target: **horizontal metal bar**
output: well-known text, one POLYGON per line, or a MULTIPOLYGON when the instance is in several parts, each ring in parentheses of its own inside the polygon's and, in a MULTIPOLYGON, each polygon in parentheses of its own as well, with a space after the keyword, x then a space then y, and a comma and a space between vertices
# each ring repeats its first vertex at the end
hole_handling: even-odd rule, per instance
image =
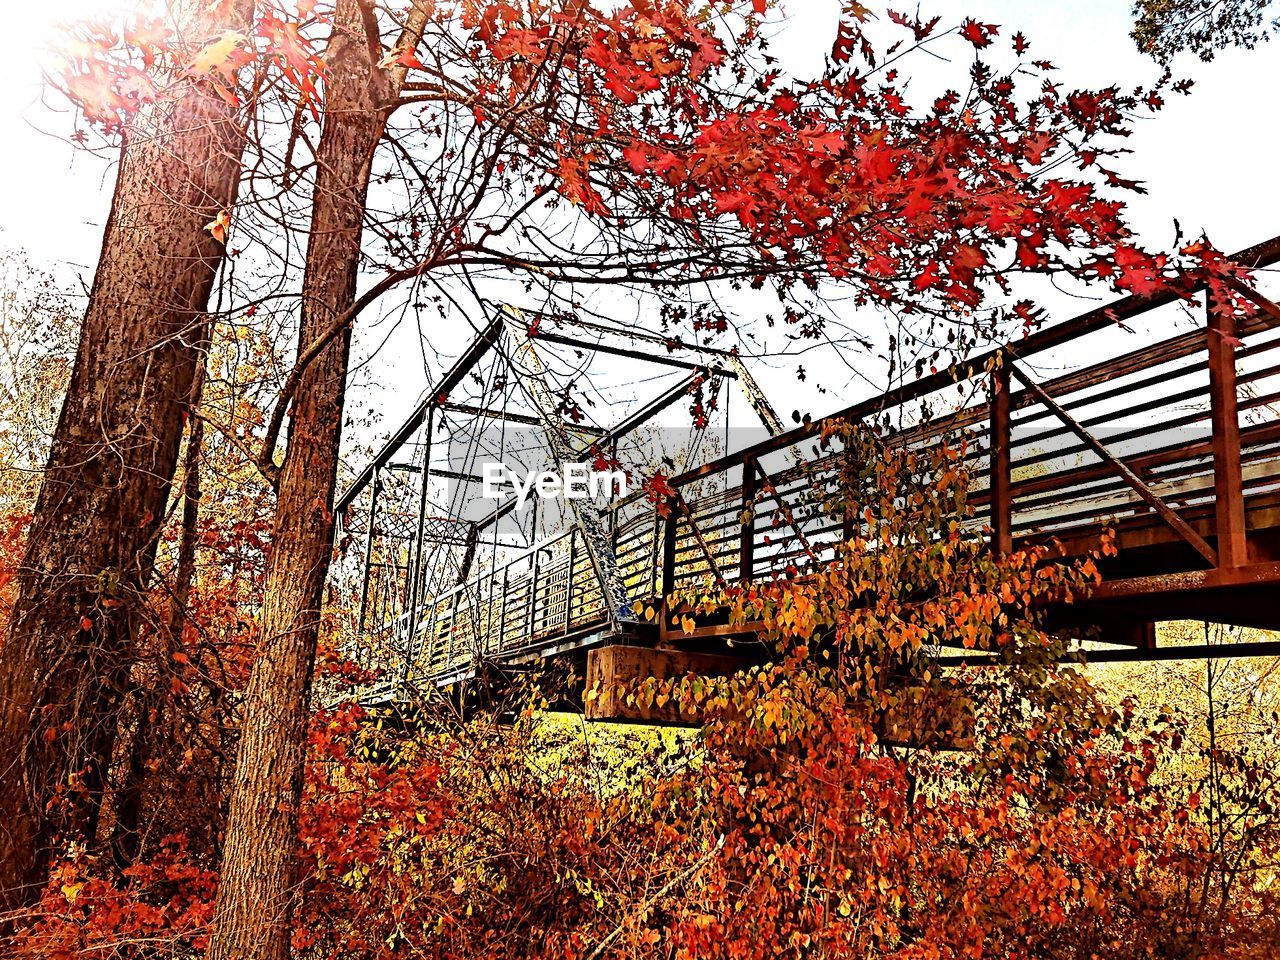
MULTIPOLYGON (((1280 656, 1280 641, 1268 641, 1254 641, 1145 648, 1140 647, 1099 650, 1081 650, 1057 662, 1065 664, 1076 662, 1082 658, 1086 664, 1158 662, 1280 656)), ((943 667, 995 667, 1012 665, 994 656, 985 654, 978 656, 946 656, 937 658, 936 663, 943 667)))
POLYGON ((737 373, 733 369, 719 365, 681 360, 671 356, 595 343, 587 343, 557 334, 541 331, 532 338, 536 341, 557 344, 591 352, 598 352, 688 370, 704 370, 722 377, 737 379, 737 373))
POLYGON ((690 393, 693 388, 702 378, 704 369, 696 369, 688 376, 660 396, 632 414, 617 425, 607 430, 602 440, 607 443, 627 435, 690 393))
POLYGON ((1104 599, 1117 599, 1161 593, 1280 583, 1280 562, 1265 562, 1238 567, 1189 571, 1106 581, 1093 588, 1089 598, 1104 599))
POLYGON ((619 328, 584 320, 575 315, 557 314, 540 311, 526 310, 525 313, 563 325, 572 326, 635 343, 647 343, 661 347, 669 351, 675 349, 687 350, 712 356, 728 358, 737 356, 734 352, 726 349, 687 343, 677 338, 665 337, 631 328, 619 328))
POLYGON ((1011 374, 1038 397, 1041 403, 1050 408, 1093 453, 1110 465, 1161 518, 1204 557, 1212 568, 1218 565, 1217 552, 1173 510, 1136 474, 1121 460, 1088 432, 1065 411, 1030 377, 1024 373, 1010 357, 1008 361, 1011 374))
MULTIPOLYGON (((484 481, 480 475, 466 473, 440 468, 432 468, 429 476, 463 481, 471 483, 480 483, 484 481)), ((400 463, 391 463, 386 465, 386 469, 419 474, 422 474, 422 467, 416 464, 400 463)))
MULTIPOLYGON (((443 411, 451 412, 531 426, 541 426, 541 422, 534 416, 458 403, 445 403, 439 408, 443 411)), ((593 438, 603 435, 604 429, 595 425, 586 426, 562 419, 561 424, 566 431, 593 438)))

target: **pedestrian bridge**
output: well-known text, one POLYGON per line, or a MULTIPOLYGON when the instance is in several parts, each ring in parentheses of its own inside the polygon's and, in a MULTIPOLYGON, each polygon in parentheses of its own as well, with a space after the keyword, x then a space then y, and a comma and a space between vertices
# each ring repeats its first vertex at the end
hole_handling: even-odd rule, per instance
MULTIPOLYGON (((482 664, 517 666, 620 644, 710 649, 738 631, 716 623, 673 634, 637 615, 680 587, 803 575, 829 560, 852 519, 813 509, 814 484, 834 483, 840 451, 819 446, 820 421, 786 429, 736 355, 640 335, 554 318, 536 323, 508 310, 492 322, 338 502, 348 570, 360 585, 360 629, 389 671, 376 697, 393 697, 398 684, 449 684, 474 674, 482 664), (759 440, 676 471, 659 490, 636 491, 610 504, 577 504, 562 528, 530 541, 485 552, 487 532, 513 509, 509 503, 468 521, 441 513, 433 503, 433 482, 475 483, 476 476, 438 467, 432 440, 445 417, 515 424, 544 434, 551 463, 608 455, 657 413, 719 380, 735 382, 762 425, 759 440), (568 419, 541 353, 558 348, 587 349, 665 366, 682 380, 614 427, 585 427, 568 419), (450 400, 488 355, 525 399, 531 414, 450 400), (443 550, 453 559, 426 571, 443 550)), ((1103 582, 1073 613, 1075 624, 1100 627, 1106 644, 1093 648, 1093 660, 1170 657, 1155 646, 1153 622, 1183 617, 1280 630, 1280 308, 1252 288, 1241 288, 1257 311, 1237 322, 1217 320, 1202 305, 1131 297, 1110 303, 832 413, 830 418, 876 425, 888 444, 925 446, 945 437, 965 440, 966 458, 985 483, 977 492, 972 528, 1002 551, 1054 537, 1072 554, 1091 551, 1106 528, 1114 529, 1117 554, 1102 561, 1103 582)), ((1261 268, 1280 260, 1280 237, 1236 254, 1239 261, 1261 268)), ((1280 653, 1257 643, 1241 653, 1280 653)))

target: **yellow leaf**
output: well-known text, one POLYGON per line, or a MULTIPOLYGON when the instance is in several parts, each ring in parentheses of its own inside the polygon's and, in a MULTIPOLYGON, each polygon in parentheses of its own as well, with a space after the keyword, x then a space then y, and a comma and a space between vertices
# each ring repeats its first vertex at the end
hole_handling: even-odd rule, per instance
POLYGON ((204 229, 211 233, 214 238, 219 242, 225 244, 231 223, 231 215, 228 211, 222 210, 213 221, 206 225, 204 229))
POLYGON ((233 80, 235 71, 239 65, 237 55, 246 38, 243 34, 228 30, 218 39, 210 43, 199 52, 192 63, 191 70, 195 73, 209 75, 218 75, 228 80, 233 80))
POLYGON ((72 884, 62 885, 60 889, 63 895, 66 899, 68 903, 74 903, 85 884, 82 882, 72 884))

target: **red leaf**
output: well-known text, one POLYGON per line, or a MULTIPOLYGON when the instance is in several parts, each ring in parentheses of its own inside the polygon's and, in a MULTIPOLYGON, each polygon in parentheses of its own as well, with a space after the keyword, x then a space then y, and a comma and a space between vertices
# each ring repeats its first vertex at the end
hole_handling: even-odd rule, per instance
POLYGON ((1227 333, 1217 328, 1213 328, 1213 332, 1222 338, 1223 342, 1234 348, 1238 348, 1244 346, 1243 341, 1238 338, 1227 333))
POLYGON ((913 284, 916 290, 922 291, 937 285, 940 279, 939 268, 936 261, 931 260, 926 263, 924 270, 914 279, 913 284))
POLYGON ((992 24, 983 24, 972 19, 966 19, 961 26, 961 35, 979 49, 990 45, 993 37, 998 34, 998 25, 992 24))

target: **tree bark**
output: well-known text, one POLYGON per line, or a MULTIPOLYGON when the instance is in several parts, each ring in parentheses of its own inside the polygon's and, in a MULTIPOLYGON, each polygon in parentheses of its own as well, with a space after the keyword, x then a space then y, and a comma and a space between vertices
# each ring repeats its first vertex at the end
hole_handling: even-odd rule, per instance
POLYGON ((149 683, 144 681, 134 692, 136 717, 131 725, 125 725, 130 731, 125 760, 114 791, 115 814, 110 847, 117 867, 122 870, 136 863, 143 849, 142 822, 148 794, 155 795, 158 786, 148 772, 158 744, 157 738, 166 732, 165 705, 171 691, 166 681, 173 667, 173 655, 181 650, 187 610, 195 569, 199 531, 204 420, 198 415, 207 365, 203 361, 197 369, 187 410, 188 428, 181 489, 182 511, 177 554, 166 621, 155 629, 150 650, 135 658, 140 662, 150 658, 153 664, 149 683))
MULTIPOLYGON (((297 392, 279 483, 272 544, 259 629, 259 651, 249 679, 223 856, 222 875, 207 957, 211 960, 286 960, 289 953, 291 911, 297 860, 297 811, 301 801, 308 707, 323 594, 332 551, 333 505, 350 346, 350 328, 328 345, 307 370, 297 392)), ((316 156, 316 179, 303 288, 299 354, 354 302, 371 161, 405 71, 379 68, 380 50, 372 8, 357 0, 338 0, 328 51, 325 120, 316 156)), ((415 3, 399 44, 415 46, 421 35, 426 3, 415 3)))
MULTIPOLYGON (((33 517, 8 636, 0 651, 0 911, 21 907, 37 895, 54 844, 65 838, 92 838, 116 727, 114 716, 128 672, 128 655, 177 461, 183 414, 202 355, 208 298, 225 250, 204 226, 235 203, 244 137, 236 111, 207 80, 179 79, 166 97, 126 125, 113 201, 70 380, 33 517)), ((233 30, 249 33, 253 0, 234 0, 224 4, 191 3, 184 34, 198 45, 233 30)))

